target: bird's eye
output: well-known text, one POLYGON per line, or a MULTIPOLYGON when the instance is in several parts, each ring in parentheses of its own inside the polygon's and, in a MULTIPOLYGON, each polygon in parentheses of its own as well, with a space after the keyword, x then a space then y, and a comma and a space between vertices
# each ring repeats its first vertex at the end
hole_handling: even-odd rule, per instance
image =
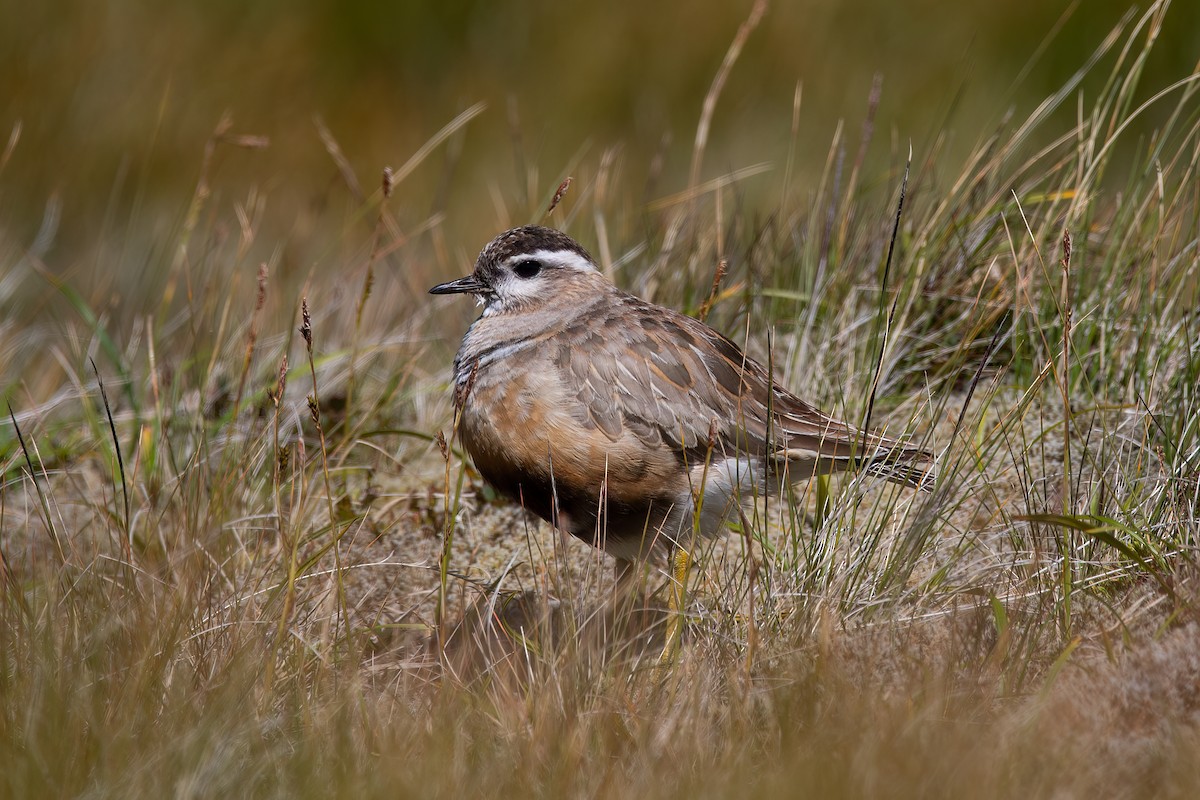
POLYGON ((519 277, 523 279, 529 279, 535 277, 540 271, 542 266, 538 261, 532 260, 526 260, 520 262, 513 267, 513 272, 519 277))

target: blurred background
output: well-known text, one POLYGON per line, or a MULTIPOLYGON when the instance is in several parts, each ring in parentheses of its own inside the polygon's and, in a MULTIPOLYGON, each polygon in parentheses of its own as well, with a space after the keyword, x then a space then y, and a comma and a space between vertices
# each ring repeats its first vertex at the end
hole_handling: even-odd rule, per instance
MULTIPOLYGON (((537 193, 548 193, 567 172, 595 167, 609 147, 622 165, 614 184, 637 202, 684 189, 700 105, 734 35, 751 7, 749 0, 581 3, 542 0, 518 4, 476 0, 417 2, 317 0, 45 0, 0 0, 0 147, 18 124, 21 136, 0 176, 0 238, 9 254, 31 245, 52 197, 62 205, 49 262, 62 268, 106 234, 184 215, 200 171, 205 143, 226 111, 233 117, 232 133, 268 137, 266 149, 217 148, 210 178, 215 193, 243 199, 250 186, 271 195, 266 213, 292 219, 342 181, 313 121, 321 118, 369 194, 385 164, 397 169, 457 114, 482 101, 487 108, 418 167, 400 189, 395 211, 415 224, 435 205, 445 212, 449 237, 466 236, 468 253, 502 222, 497 205, 532 211, 545 199, 526 197, 534 170, 537 193)), ((913 142, 919 152, 942 135, 949 154, 964 153, 1011 109, 1024 116, 1070 77, 1131 8, 1129 0, 1014 0, 1005 4, 972 0, 795 0, 773 3, 743 52, 718 103, 702 179, 766 160, 779 167, 793 141, 797 178, 819 172, 840 119, 853 152, 876 72, 883 77, 874 151, 913 142), (794 138, 791 124, 798 85, 802 99, 794 138)), ((1191 72, 1200 54, 1200 2, 1176 2, 1143 81, 1144 96, 1191 72)), ((1063 130, 1077 111, 1070 101, 1063 111, 1063 130)))

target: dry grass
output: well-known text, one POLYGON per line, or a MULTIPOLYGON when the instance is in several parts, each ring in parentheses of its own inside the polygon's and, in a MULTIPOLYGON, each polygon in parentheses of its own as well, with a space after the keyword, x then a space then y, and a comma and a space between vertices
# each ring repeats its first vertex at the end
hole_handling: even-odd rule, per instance
MULTIPOLYGON (((756 206, 735 173, 646 208, 595 186, 618 186, 619 155, 583 163, 555 219, 595 250, 619 282, 649 297, 700 313, 770 360, 781 379, 828 410, 912 436, 942 454, 939 485, 925 496, 856 475, 799 487, 794 496, 748 504, 748 526, 717 543, 691 585, 683 662, 661 681, 651 668, 663 617, 654 574, 644 608, 613 610, 605 559, 498 501, 440 435, 448 432, 447 361, 469 313, 426 302, 424 288, 461 270, 436 221, 403 225, 394 174, 343 219, 309 220, 259 262, 268 197, 215 208, 204 168, 176 231, 122 247, 168 267, 75 285, 0 239, 22 282, 6 283, 0 374, 12 415, 0 431, 0 794, 119 796, 537 795, 542 796, 1191 796, 1199 786, 1200 686, 1195 556, 1200 523, 1200 216, 1198 75, 1162 94, 1177 113, 1138 147, 1119 187, 1107 179, 1116 142, 1142 111, 1130 100, 1163 9, 1158 5, 1101 49, 1112 76, 1068 132, 1043 128, 1053 106, 1074 101, 1072 87, 981 143, 968 164, 941 164, 936 146, 912 170, 895 238, 892 228, 907 150, 875 181, 865 154, 844 171, 840 140, 831 148, 826 179, 806 193, 775 177, 775 205, 756 206), (54 305, 20 306, 39 278, 59 293, 54 305), (103 300, 121 286, 119 314, 103 300)), ((209 148, 259 146, 222 122, 209 148)))

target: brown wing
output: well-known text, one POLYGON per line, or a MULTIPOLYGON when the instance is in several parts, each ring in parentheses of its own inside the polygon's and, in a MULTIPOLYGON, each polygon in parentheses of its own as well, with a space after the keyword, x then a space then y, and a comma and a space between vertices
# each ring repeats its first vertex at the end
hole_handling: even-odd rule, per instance
POLYGON ((582 318, 559 339, 558 366, 568 368, 577 388, 578 414, 586 416, 586 423, 603 430, 615 439, 624 431, 632 434, 648 447, 669 447, 681 457, 706 452, 711 429, 715 449, 761 455, 765 454, 767 425, 766 386, 752 362, 747 362, 735 344, 693 319, 622 294, 611 304, 602 304, 582 318))
POLYGON ((883 464, 922 458, 925 454, 882 437, 866 434, 817 410, 782 387, 771 385, 766 370, 727 338, 697 320, 622 293, 615 303, 601 305, 578 320, 559 342, 558 364, 573 375, 579 421, 606 432, 614 441, 628 431, 649 447, 668 447, 693 464, 708 453, 710 433, 714 452, 765 458, 769 444, 774 460, 804 462, 821 471, 847 467, 853 459, 881 466, 873 470, 890 479, 913 483, 910 475, 885 468, 883 464))

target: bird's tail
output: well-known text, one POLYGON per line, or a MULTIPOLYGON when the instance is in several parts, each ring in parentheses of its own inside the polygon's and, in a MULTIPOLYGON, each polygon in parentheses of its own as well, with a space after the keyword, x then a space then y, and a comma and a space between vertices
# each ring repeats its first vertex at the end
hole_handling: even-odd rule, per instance
POLYGON ((918 448, 897 446, 868 460, 863 468, 867 473, 895 483, 906 485, 921 491, 932 491, 937 477, 933 454, 918 448))

